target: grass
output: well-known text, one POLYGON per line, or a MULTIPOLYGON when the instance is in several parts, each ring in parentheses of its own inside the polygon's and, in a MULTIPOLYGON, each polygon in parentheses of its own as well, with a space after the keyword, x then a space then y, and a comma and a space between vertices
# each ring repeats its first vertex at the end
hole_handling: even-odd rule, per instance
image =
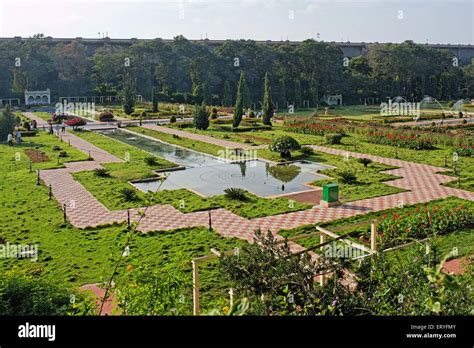
POLYGON ((52 114, 48 112, 34 112, 35 115, 43 119, 43 120, 48 121, 52 119, 52 114))
MULTIPOLYGON (((43 185, 36 186, 36 174, 29 172, 27 160, 15 161, 15 154, 20 148, 0 144, 0 189, 2 193, 0 197, 0 237, 6 242, 13 244, 38 244, 39 258, 36 263, 26 259, 0 258, 0 266, 3 271, 16 268, 29 269, 40 277, 53 283, 64 283, 71 287, 77 287, 84 284, 100 282, 110 276, 113 263, 123 251, 126 227, 115 225, 98 228, 82 230, 63 222, 63 214, 56 200, 48 200, 48 188, 43 185)), ((190 262, 192 258, 209 254, 211 246, 224 251, 243 244, 242 241, 222 237, 204 228, 192 228, 175 231, 154 233, 148 235, 138 234, 133 238, 130 259, 125 260, 119 267, 118 279, 128 264, 137 265, 143 262, 157 267, 177 265, 174 256, 186 261, 185 271, 191 285, 191 273, 190 262)), ((212 264, 202 268, 201 275, 203 304, 227 298, 225 284, 218 279, 216 269, 212 264)), ((31 139, 43 149, 56 145, 63 146, 57 138, 40 132, 39 136, 31 139)), ((54 159, 40 164, 33 164, 33 170, 62 167, 54 159)), ((87 156, 71 149, 71 160, 83 159, 87 156)), ((23 144, 22 149, 28 148, 27 144, 23 144)))
POLYGON ((325 154, 324 158, 329 158, 332 165, 337 165, 337 169, 327 169, 320 172, 333 178, 333 179, 314 181, 313 185, 318 186, 322 186, 328 183, 337 182, 339 186, 340 197, 342 201, 352 201, 381 196, 395 194, 406 190, 399 188, 387 185, 386 181, 397 179, 399 177, 381 172, 385 170, 393 169, 393 167, 378 163, 372 163, 365 167, 357 161, 357 159, 351 158, 341 161, 339 156, 334 156, 325 154), (349 184, 343 183, 338 175, 341 171, 350 171, 356 175, 357 181, 353 184, 349 184))
MULTIPOLYGON (((389 214, 395 212, 401 215, 407 212, 411 212, 418 207, 426 206, 431 208, 436 207, 452 207, 460 205, 474 209, 474 202, 468 201, 454 197, 450 197, 443 200, 439 200, 407 206, 400 208, 395 208, 341 219, 336 220, 329 222, 316 224, 329 230, 336 228, 343 228, 336 233, 339 235, 355 232, 356 235, 366 233, 370 231, 370 223, 360 227, 351 227, 345 228, 343 227, 348 225, 382 218, 385 214, 389 214)), ((306 225, 290 230, 280 231, 281 235, 288 238, 316 232, 315 225, 306 225)), ((317 246, 320 242, 319 236, 298 240, 298 244, 306 247, 317 246)), ((474 252, 474 244, 470 244, 464 245, 464 241, 460 240, 457 245, 459 247, 463 246, 464 255, 474 252)), ((450 235, 435 237, 443 241, 446 237, 451 237, 446 240, 450 241, 451 245, 453 240, 450 235)), ((364 243, 356 237, 350 237, 350 239, 359 243, 364 243)), ((465 237, 469 239, 473 237, 465 237)))
POLYGON ((217 156, 219 155, 219 151, 223 150, 223 148, 219 146, 199 141, 197 141, 182 137, 175 137, 172 135, 145 128, 132 126, 133 127, 127 127, 127 129, 138 133, 143 134, 168 143, 180 146, 210 155, 217 156))

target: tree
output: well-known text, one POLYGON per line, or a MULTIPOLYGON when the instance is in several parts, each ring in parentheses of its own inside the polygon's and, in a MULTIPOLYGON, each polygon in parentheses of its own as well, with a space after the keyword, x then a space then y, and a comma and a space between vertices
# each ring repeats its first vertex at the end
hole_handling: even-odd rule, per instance
POLYGON ((302 103, 301 87, 301 83, 300 79, 296 79, 295 81, 294 90, 294 96, 295 108, 297 108, 301 107, 302 103))
POLYGON ((283 78, 279 80, 279 90, 278 97, 279 95, 278 102, 279 103, 278 108, 281 109, 286 108, 287 99, 286 94, 286 90, 285 81, 283 78))
POLYGON ((9 106, 7 106, 2 112, 0 116, 0 139, 6 139, 8 135, 9 134, 13 134, 14 129, 15 127, 19 122, 20 121, 18 117, 12 112, 11 111, 9 106))
POLYGON ((134 112, 135 100, 135 84, 133 78, 130 73, 127 73, 124 79, 122 92, 124 101, 123 100, 123 104, 124 112, 128 115, 132 114, 134 112))
POLYGON ((243 72, 241 72, 240 79, 238 85, 237 91, 236 102, 234 109, 233 122, 233 128, 237 128, 239 126, 242 119, 243 113, 243 89, 245 85, 245 76, 243 72))
POLYGON ((152 102, 152 111, 153 113, 157 113, 159 111, 158 104, 158 97, 157 92, 155 87, 153 87, 152 90, 152 96, 151 94, 152 102))
POLYGON ((209 113, 206 111, 206 107, 204 103, 200 104, 202 105, 196 105, 193 117, 193 125, 196 129, 203 130, 207 129, 209 126, 209 113))
POLYGON ((270 144, 270 149, 271 151, 280 153, 281 157, 286 159, 291 158, 291 151, 299 150, 301 147, 299 143, 293 138, 289 136, 283 136, 275 139, 271 145, 270 144))
POLYGON ((265 74, 264 87, 264 94, 262 107, 263 115, 262 114, 263 119, 262 122, 266 125, 271 125, 271 119, 273 115, 273 110, 271 100, 271 90, 269 78, 268 73, 265 74))
POLYGON ((232 105, 232 100, 230 83, 227 79, 224 84, 223 100, 222 102, 224 106, 228 106, 227 107, 232 105))

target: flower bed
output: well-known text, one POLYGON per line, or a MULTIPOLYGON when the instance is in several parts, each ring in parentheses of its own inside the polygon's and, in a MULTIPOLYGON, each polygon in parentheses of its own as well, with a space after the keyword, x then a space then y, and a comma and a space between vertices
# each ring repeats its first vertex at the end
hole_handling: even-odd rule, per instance
POLYGON ((412 238, 417 239, 421 239, 438 234, 445 234, 460 230, 466 227, 471 226, 474 222, 474 215, 472 211, 461 205, 452 207, 417 208, 411 212, 407 212, 400 214, 393 212, 389 215, 384 215, 382 220, 378 223, 379 239, 385 248, 400 244, 412 238))
POLYGON ((320 121, 307 119, 308 118, 300 120, 289 118, 285 120, 285 130, 296 133, 323 136, 323 135, 333 133, 343 134, 346 132, 340 127, 335 124, 328 123, 320 121))
POLYGON ((459 156, 463 156, 470 157, 474 156, 474 145, 468 146, 470 145, 462 145, 462 143, 459 147, 454 150, 459 156))
POLYGON ((418 150, 428 150, 435 149, 431 139, 427 136, 418 135, 410 134, 404 135, 400 133, 391 133, 379 131, 380 132, 372 132, 374 131, 368 133, 366 141, 371 143, 385 145, 394 146, 418 150))

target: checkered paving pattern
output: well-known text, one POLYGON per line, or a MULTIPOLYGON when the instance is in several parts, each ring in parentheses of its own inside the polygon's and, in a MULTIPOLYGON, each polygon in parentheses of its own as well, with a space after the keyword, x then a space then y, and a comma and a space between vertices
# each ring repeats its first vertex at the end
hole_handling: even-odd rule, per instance
MULTIPOLYGON (((316 206, 308 210, 288 213, 249 220, 238 216, 222 208, 211 210, 212 228, 224 237, 235 237, 252 242, 255 230, 270 231, 279 238, 278 232, 283 229, 288 229, 310 224, 314 224, 367 213, 453 196, 474 201, 474 193, 458 189, 441 186, 442 184, 456 179, 439 173, 447 170, 443 168, 376 156, 344 151, 320 146, 312 146, 315 150, 342 156, 347 154, 357 158, 366 157, 378 162, 400 168, 385 171, 401 178, 387 182, 385 184, 405 189, 409 191, 391 195, 361 200, 330 208, 316 206)), ((84 152, 90 153, 94 160, 80 162, 66 163, 65 168, 41 171, 40 176, 46 185, 51 185, 53 194, 62 206, 66 205, 67 216, 72 225, 81 228, 98 226, 113 223, 124 223, 127 219, 127 211, 110 211, 98 201, 79 183, 73 179, 71 173, 99 168, 101 163, 116 162, 121 160, 70 133, 65 133, 62 138, 84 152)), ((130 217, 132 221, 141 220, 137 230, 144 232, 201 226, 209 228, 209 211, 204 211, 184 214, 170 205, 159 205, 146 208, 130 209, 130 217), (146 215, 141 219, 139 212, 146 209, 146 215)), ((236 143, 222 141, 218 139, 196 135, 196 140, 205 141, 210 140, 220 146, 235 146, 236 143)), ((157 128, 162 131, 183 136, 194 136, 194 134, 157 126, 144 126, 151 129, 157 128)), ((292 242, 290 246, 295 251, 301 250, 301 246, 292 242)))

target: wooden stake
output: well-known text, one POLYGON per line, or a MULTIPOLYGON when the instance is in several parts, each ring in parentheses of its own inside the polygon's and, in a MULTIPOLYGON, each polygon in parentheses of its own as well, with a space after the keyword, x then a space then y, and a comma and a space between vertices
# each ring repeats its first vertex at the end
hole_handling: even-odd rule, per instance
POLYGON ((376 241, 377 239, 377 225, 375 222, 371 224, 371 249, 372 253, 376 253, 377 251, 376 241))
POLYGON ((199 275, 198 262, 193 260, 192 262, 193 278, 193 315, 199 315, 200 311, 199 294, 199 275))
MULTIPOLYGON (((323 286, 326 284, 326 276, 323 274, 322 274, 318 277, 320 277, 320 285, 323 286)), ((320 236, 320 244, 324 244, 326 241, 326 235, 323 233, 321 233, 320 236)))

